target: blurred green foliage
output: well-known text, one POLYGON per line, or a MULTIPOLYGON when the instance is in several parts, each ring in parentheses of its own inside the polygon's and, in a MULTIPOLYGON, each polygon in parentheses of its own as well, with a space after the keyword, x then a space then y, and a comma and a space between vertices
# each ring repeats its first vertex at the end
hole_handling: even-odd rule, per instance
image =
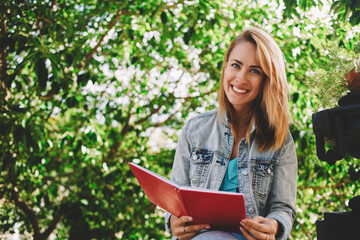
POLYGON ((310 92, 313 97, 312 101, 320 108, 325 108, 336 107, 339 99, 352 91, 353 93, 357 91, 357 88, 352 85, 349 81, 346 77, 353 69, 356 73, 360 66, 360 44, 353 49, 342 49, 334 43, 331 43, 331 45, 327 47, 327 56, 319 65, 320 68, 314 72, 310 73, 304 84, 309 87, 310 92))
POLYGON ((286 8, 283 12, 283 16, 286 18, 290 17, 293 15, 301 16, 300 15, 298 10, 300 9, 304 11, 308 11, 313 7, 317 7, 321 8, 325 5, 329 5, 332 13, 336 14, 336 19, 342 22, 348 22, 354 25, 358 25, 360 22, 360 2, 357 0, 331 0, 327 1, 305 0, 285 0, 281 1, 277 0, 278 3, 283 2, 286 8))
POLYGON ((359 192, 359 160, 348 158, 331 166, 319 161, 315 154, 315 141, 312 133, 311 114, 316 107, 304 83, 308 71, 316 69, 326 59, 324 47, 329 40, 350 50, 359 42, 359 34, 346 22, 324 16, 315 17, 309 12, 300 10, 293 14, 277 6, 277 0, 265 5, 251 0, 242 2, 217 0, 179 1, 141 0, 119 1, 90 1, 86 0, 68 1, 7 0, 0 10, 0 150, 0 233, 14 233, 15 222, 19 233, 34 239, 108 239, 165 239, 163 212, 148 201, 126 163, 133 161, 165 176, 169 176, 174 155, 174 143, 185 120, 194 114, 215 108, 223 55, 230 40, 245 27, 252 25, 261 27, 272 34, 281 47, 286 57, 288 77, 291 88, 292 133, 296 144, 299 162, 297 215, 290 239, 312 239, 316 236, 315 221, 322 217, 322 212, 347 210, 346 201, 359 192), (283 11, 288 12, 291 17, 281 18, 283 11))

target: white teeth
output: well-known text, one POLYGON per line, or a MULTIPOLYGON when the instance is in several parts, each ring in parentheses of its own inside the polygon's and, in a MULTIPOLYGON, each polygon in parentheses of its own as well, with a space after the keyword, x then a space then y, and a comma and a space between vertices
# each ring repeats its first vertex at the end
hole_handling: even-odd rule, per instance
POLYGON ((233 90, 238 93, 246 93, 247 91, 248 90, 239 89, 234 86, 233 85, 233 90))

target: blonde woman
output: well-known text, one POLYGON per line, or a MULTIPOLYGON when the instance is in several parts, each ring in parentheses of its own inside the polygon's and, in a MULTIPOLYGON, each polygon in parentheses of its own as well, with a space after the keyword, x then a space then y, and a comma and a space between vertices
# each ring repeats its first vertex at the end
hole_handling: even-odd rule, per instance
POLYGON ((244 31, 232 41, 224 57, 220 87, 218 95, 219 109, 202 114, 191 119, 185 124, 178 142, 171 177, 177 184, 218 190, 244 193, 247 218, 238 223, 241 234, 211 230, 211 226, 203 225, 191 225, 192 216, 185 216, 178 218, 167 213, 166 220, 167 230, 174 235, 173 239, 207 239, 245 239, 249 240, 260 239, 268 240, 279 239, 287 239, 290 233, 295 215, 296 186, 297 178, 297 159, 293 140, 289 132, 289 122, 288 91, 283 53, 273 38, 261 29, 252 27, 244 31))

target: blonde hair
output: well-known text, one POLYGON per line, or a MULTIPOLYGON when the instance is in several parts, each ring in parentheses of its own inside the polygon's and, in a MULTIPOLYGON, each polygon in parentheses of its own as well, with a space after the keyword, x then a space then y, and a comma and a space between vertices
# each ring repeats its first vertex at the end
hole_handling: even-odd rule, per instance
POLYGON ((228 63, 229 57, 233 49, 241 42, 246 41, 253 43, 256 47, 256 56, 265 75, 262 84, 262 89, 254 105, 253 110, 250 114, 250 123, 246 131, 246 138, 250 143, 250 134, 254 121, 256 128, 256 137, 260 144, 260 151, 274 148, 279 149, 286 139, 288 134, 290 118, 288 99, 289 93, 285 69, 285 61, 284 56, 278 45, 272 37, 264 31, 258 28, 252 27, 247 29, 231 41, 230 45, 224 57, 219 91, 218 95, 219 107, 219 120, 226 113, 236 139, 237 136, 236 129, 235 111, 228 99, 225 93, 223 84, 225 67, 228 63))

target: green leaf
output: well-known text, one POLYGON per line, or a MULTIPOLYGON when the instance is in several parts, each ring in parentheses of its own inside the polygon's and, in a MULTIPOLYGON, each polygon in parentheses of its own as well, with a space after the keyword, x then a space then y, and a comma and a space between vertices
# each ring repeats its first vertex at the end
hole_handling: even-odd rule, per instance
POLYGON ((163 24, 166 24, 167 22, 167 16, 165 11, 164 10, 161 14, 161 20, 163 24))
POLYGON ((22 140, 25 135, 25 129, 20 125, 16 125, 14 128, 13 137, 14 135, 14 140, 18 142, 22 140))
POLYGON ((78 105, 78 101, 77 101, 76 97, 72 96, 73 97, 70 97, 66 99, 66 103, 69 108, 72 108, 78 105))
POLYGON ((360 10, 356 10, 355 12, 354 10, 350 18, 349 22, 354 26, 359 24, 360 22, 360 10))
POLYGON ((88 206, 89 204, 88 200, 86 199, 81 199, 80 201, 83 205, 88 206))
POLYGON ((191 38, 195 31, 193 26, 190 26, 188 30, 184 35, 184 40, 185 44, 189 44, 191 38))
POLYGON ((88 82, 89 81, 91 76, 89 72, 84 72, 86 73, 79 74, 77 80, 77 84, 80 86, 86 86, 88 82))

